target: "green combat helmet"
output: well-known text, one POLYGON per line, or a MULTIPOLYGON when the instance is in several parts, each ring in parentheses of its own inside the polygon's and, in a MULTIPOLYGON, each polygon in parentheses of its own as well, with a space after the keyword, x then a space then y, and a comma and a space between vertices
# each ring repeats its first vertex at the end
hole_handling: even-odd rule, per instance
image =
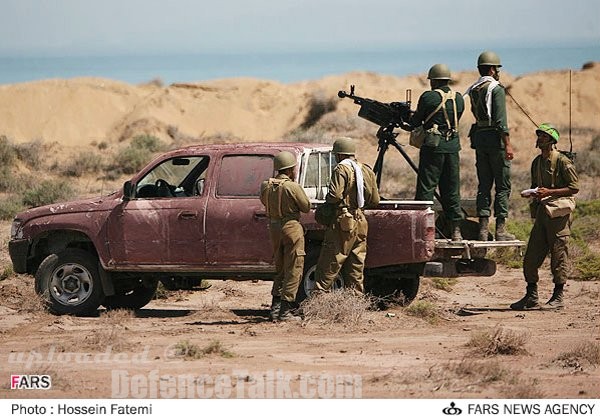
POLYGON ((451 80, 451 73, 449 67, 445 64, 434 64, 430 69, 428 73, 428 79, 433 80, 451 80))
POLYGON ((547 134, 553 138, 555 143, 559 142, 560 135, 558 131, 555 127, 548 123, 542 123, 536 130, 536 134, 540 132, 543 132, 547 134))
POLYGON ((495 53, 491 51, 483 51, 479 56, 477 65, 480 66, 491 66, 502 67, 501 62, 499 56, 495 53))
POLYGON ((290 152, 286 151, 282 151, 275 156, 274 161, 274 170, 279 171, 296 166, 296 157, 290 152))
POLYGON ((336 139, 333 145, 333 154, 355 155, 356 148, 354 142, 351 138, 345 137, 340 138, 336 139))

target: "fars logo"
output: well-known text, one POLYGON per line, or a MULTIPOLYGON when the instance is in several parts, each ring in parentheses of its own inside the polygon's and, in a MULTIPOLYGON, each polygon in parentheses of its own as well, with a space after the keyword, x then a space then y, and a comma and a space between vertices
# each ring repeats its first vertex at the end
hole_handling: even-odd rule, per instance
POLYGON ((51 388, 51 375, 11 375, 11 389, 29 389, 46 390, 51 388))

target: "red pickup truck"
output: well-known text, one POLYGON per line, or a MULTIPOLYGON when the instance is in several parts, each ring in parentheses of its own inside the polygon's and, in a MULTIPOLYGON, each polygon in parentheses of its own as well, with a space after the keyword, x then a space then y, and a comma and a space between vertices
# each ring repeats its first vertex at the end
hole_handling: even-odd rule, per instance
MULTIPOLYGON (((34 274, 36 291, 45 298, 51 311, 60 314, 85 314, 94 311, 101 305, 108 307, 141 308, 153 298, 159 280, 169 289, 190 287, 204 279, 272 279, 274 271, 265 210, 259 199, 260 183, 273 175, 273 156, 284 149, 295 154, 298 160, 297 180, 315 204, 325 196, 329 176, 336 162, 330 146, 300 143, 252 143, 192 146, 168 152, 155 159, 124 185, 123 189, 107 196, 37 207, 16 215, 12 225, 9 250, 15 272, 34 274)), ((416 296, 421 275, 426 271, 442 273, 441 263, 431 263, 436 247, 433 202, 383 200, 378 207, 365 211, 370 225, 365 275, 366 288, 376 294, 393 294, 408 303, 416 296)), ((313 211, 301 217, 306 233, 306 254, 304 275, 298 294, 299 299, 303 299, 314 285, 314 272, 324 231, 315 221, 313 211)))

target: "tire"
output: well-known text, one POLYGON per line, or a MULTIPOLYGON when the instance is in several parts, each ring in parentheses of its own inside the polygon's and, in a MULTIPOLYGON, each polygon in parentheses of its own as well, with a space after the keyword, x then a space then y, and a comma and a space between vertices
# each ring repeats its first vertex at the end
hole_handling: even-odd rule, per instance
POLYGON ((373 296, 377 299, 379 308, 385 309, 393 305, 408 306, 416 297, 418 293, 420 281, 420 275, 416 273, 398 273, 398 277, 385 277, 374 275, 367 275, 365 278, 365 291, 373 296))
POLYGON ((159 282, 155 280, 149 283, 140 283, 139 286, 131 290, 118 294, 105 297, 103 304, 107 309, 140 309, 149 303, 154 297, 159 282))
MULTIPOLYGON (((315 272, 320 253, 321 246, 313 246, 306 249, 306 257, 305 255, 303 274, 299 286, 296 298, 296 302, 299 303, 306 299, 315 286, 316 282, 315 272)), ((333 290, 343 288, 343 279, 339 274, 333 284, 333 290)))
POLYGON ((98 269, 98 261, 97 257, 84 250, 73 248, 69 248, 57 254, 51 254, 42 261, 35 275, 35 290, 45 301, 49 310, 54 314, 86 315, 93 314, 103 302, 104 295, 98 269))

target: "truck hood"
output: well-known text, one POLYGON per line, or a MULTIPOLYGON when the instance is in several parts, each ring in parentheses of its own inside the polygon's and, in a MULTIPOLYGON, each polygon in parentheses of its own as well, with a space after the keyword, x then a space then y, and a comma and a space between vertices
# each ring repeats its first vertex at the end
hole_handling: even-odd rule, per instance
POLYGON ((109 210, 121 201, 121 194, 117 192, 114 192, 106 196, 90 198, 52 204, 33 208, 17 214, 14 218, 26 222, 33 219, 45 216, 67 213, 95 212, 109 210))

